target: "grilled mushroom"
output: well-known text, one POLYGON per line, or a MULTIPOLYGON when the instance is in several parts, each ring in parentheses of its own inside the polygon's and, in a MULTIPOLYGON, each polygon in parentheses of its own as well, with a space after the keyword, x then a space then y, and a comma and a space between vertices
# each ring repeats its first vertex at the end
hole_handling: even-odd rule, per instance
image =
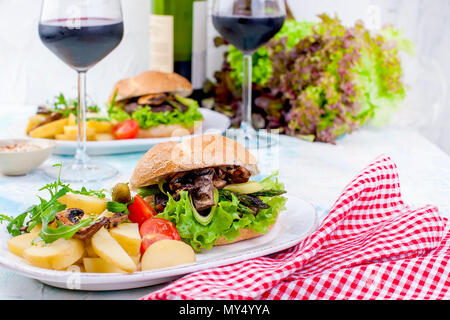
POLYGON ((84 215, 84 211, 80 209, 76 208, 69 208, 71 209, 66 209, 56 214, 56 220, 60 221, 63 225, 72 226, 77 224, 81 220, 84 215))

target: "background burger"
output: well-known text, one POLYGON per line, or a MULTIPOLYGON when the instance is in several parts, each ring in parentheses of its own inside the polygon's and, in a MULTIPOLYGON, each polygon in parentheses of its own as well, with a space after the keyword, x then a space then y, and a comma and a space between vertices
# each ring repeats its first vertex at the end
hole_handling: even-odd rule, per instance
POLYGON ((166 73, 155 71, 146 71, 134 77, 121 80, 115 84, 108 100, 109 106, 108 111, 110 118, 118 122, 130 119, 136 120, 139 124, 139 130, 137 138, 152 138, 176 136, 180 136, 192 134, 203 119, 202 115, 198 109, 198 103, 194 100, 187 98, 192 92, 192 85, 187 79, 175 73, 166 73))
POLYGON ((281 195, 285 193, 283 184, 279 183, 275 174, 259 182, 250 180, 258 171, 256 160, 244 147, 235 141, 218 135, 205 135, 184 140, 180 143, 172 142, 159 144, 150 149, 139 161, 130 180, 130 187, 135 191, 156 210, 157 217, 169 220, 175 225, 182 240, 189 244, 196 250, 209 249, 214 245, 222 245, 253 238, 267 233, 277 220, 278 215, 284 208, 286 198, 281 195))

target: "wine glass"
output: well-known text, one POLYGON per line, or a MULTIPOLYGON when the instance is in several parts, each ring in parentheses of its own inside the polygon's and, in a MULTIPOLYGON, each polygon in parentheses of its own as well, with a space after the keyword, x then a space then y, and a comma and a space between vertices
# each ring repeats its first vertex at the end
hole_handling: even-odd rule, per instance
MULTIPOLYGON (((70 67, 78 72, 78 102, 76 110, 78 131, 77 148, 74 161, 67 165, 63 165, 62 173, 64 180, 77 182, 96 181, 111 178, 117 174, 117 170, 106 164, 92 162, 86 152, 86 73, 94 66, 116 48, 122 40, 124 30, 120 0, 43 0, 39 24, 39 36, 45 46, 70 67)), ((50 168, 45 172, 50 176, 55 178, 58 174, 58 168, 50 168)))
POLYGON ((233 135, 236 140, 244 140, 246 147, 255 148, 261 148, 268 147, 275 142, 269 140, 267 135, 262 139, 260 134, 253 128, 251 116, 252 102, 252 54, 260 47, 268 42, 282 27, 286 16, 286 12, 284 0, 215 0, 214 4, 212 17, 214 26, 224 39, 242 51, 244 56, 243 67, 242 102, 242 118, 240 130, 233 135))

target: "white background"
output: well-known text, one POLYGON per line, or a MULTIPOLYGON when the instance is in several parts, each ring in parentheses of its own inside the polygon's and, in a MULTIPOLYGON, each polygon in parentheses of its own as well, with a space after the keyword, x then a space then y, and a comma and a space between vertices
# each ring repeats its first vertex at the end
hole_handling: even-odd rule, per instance
MULTIPOLYGON (((289 2, 297 19, 313 20, 319 13, 337 14, 347 25, 352 24, 358 19, 363 19, 370 26, 375 28, 380 25, 392 24, 404 31, 405 36, 416 43, 416 57, 403 57, 405 80, 410 87, 408 98, 404 105, 393 120, 392 125, 406 125, 416 127, 428 138, 450 154, 450 129, 447 125, 450 114, 449 104, 450 64, 450 0, 290 0, 289 2)), ((37 30, 41 0, 0 0, 0 108, 6 108, 11 104, 19 105, 43 103, 61 91, 69 96, 75 96, 76 88, 76 73, 55 57, 40 41, 37 30)), ((98 103, 105 101, 113 84, 121 78, 133 75, 148 68, 149 60, 149 24, 150 0, 122 0, 125 26, 125 36, 119 47, 88 73, 88 93, 93 100, 98 103)), ((210 77, 221 62, 221 53, 210 49, 208 57, 208 73, 210 77)), ((210 24, 209 35, 211 39, 215 32, 210 24)))

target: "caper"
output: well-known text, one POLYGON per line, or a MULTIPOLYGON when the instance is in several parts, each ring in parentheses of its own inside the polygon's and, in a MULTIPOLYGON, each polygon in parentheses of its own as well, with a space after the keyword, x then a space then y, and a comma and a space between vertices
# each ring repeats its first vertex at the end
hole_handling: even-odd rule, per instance
POLYGON ((130 190, 128 184, 124 183, 119 183, 114 186, 114 187, 112 191, 112 200, 116 202, 123 203, 127 203, 131 201, 131 195, 130 190))

